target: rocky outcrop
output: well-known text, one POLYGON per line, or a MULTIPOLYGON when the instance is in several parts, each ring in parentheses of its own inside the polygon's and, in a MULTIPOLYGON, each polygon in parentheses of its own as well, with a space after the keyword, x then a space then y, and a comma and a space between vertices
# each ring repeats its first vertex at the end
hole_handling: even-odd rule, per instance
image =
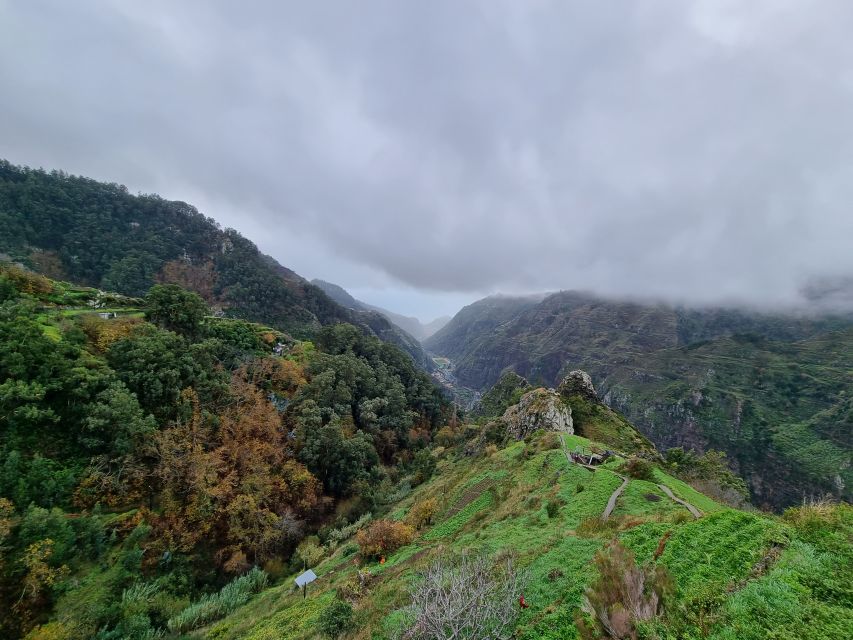
POLYGON ((501 419, 506 426, 508 434, 517 439, 521 439, 539 429, 574 434, 571 407, 566 404, 558 393, 552 389, 538 388, 524 394, 518 403, 508 408, 501 419))
POLYGON ((559 386, 558 391, 561 395, 566 396, 578 395, 593 402, 599 402, 599 398, 590 375, 586 372, 582 370, 573 370, 566 375, 559 386))

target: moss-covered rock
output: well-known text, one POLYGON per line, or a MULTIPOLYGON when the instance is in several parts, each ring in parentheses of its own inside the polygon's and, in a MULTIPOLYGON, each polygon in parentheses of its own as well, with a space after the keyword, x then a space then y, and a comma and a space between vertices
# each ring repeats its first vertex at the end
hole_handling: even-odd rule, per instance
POLYGON ((556 431, 573 434, 574 430, 571 407, 562 400, 561 396, 552 389, 538 388, 524 394, 518 403, 508 408, 501 419, 506 425, 508 434, 514 438, 521 439, 538 430, 556 431))

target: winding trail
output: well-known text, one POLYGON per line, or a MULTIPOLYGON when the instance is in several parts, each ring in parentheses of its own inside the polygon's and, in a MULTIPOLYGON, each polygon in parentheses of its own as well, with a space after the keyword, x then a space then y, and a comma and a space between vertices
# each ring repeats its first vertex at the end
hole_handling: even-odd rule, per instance
MULTIPOLYGON (((606 468, 605 470, 617 476, 622 480, 622 484, 612 493, 610 497, 603 513, 600 520, 607 520, 615 508, 617 500, 628 484, 629 480, 628 478, 606 468)), ((559 435, 562 449, 567 460, 571 464, 577 464, 595 473, 601 470, 592 466, 574 462, 571 458, 566 447, 562 432, 559 435)), ((667 492, 674 500, 679 501, 666 489, 667 492)), ((691 512, 696 508, 690 505, 691 512)))
POLYGON ((606 507, 601 517, 601 521, 607 520, 615 508, 617 500, 628 484, 629 480, 628 478, 611 471, 615 475, 622 479, 622 483, 612 494, 609 499, 606 507))
POLYGON ((695 519, 698 519, 702 517, 702 512, 694 506, 686 501, 674 495, 670 488, 662 484, 656 485, 672 500, 688 509, 695 519))

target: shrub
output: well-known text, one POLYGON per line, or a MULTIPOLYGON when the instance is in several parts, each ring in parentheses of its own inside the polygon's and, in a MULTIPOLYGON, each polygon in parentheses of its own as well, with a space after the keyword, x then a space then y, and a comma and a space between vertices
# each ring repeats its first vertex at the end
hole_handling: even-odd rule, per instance
POLYGON ((358 571, 347 579, 338 589, 338 596, 346 600, 353 602, 358 600, 368 593, 373 576, 368 569, 358 571))
POLYGON ((354 522, 341 528, 330 530, 327 534, 327 540, 330 545, 335 546, 341 542, 351 537, 368 523, 372 517, 372 513, 365 513, 354 522))
POLYGON ((641 458, 635 457, 630 457, 621 467, 621 471, 632 478, 651 481, 653 478, 653 467, 651 463, 641 458))
POLYGON ((546 506, 546 511, 549 518, 553 518, 558 515, 561 507, 564 506, 565 502, 558 498, 552 498, 547 501, 546 506))
POLYGON ((678 510, 673 513, 670 519, 672 523, 677 524, 683 524, 693 520, 693 517, 685 510, 678 510))
POLYGON ((637 638, 637 623, 653 619, 660 611, 663 599, 671 590, 671 580, 663 567, 650 565, 643 567, 637 565, 633 553, 615 540, 596 554, 594 562, 599 574, 586 591, 583 601, 582 610, 585 615, 576 615, 576 624, 582 638, 586 640, 597 640, 603 637, 617 640, 637 638))
POLYGON ((26 635, 25 640, 72 640, 75 636, 75 630, 68 627, 65 623, 59 622, 51 622, 37 627, 32 630, 26 635))
POLYGON ((377 520, 365 529, 359 531, 356 536, 362 556, 369 558, 374 558, 386 555, 411 542, 414 537, 414 530, 410 525, 400 522, 385 520, 377 520))
POLYGON ((435 471, 437 463, 428 449, 421 449, 415 455, 412 464, 413 473, 412 482, 415 486, 422 483, 430 479, 435 471))
POLYGON ((437 498, 428 498, 414 504, 406 516, 406 522, 416 529, 421 529, 424 525, 431 524, 433 518, 437 512, 439 507, 437 498))
POLYGON ((295 553, 296 558, 303 563, 305 568, 313 567, 321 561, 325 554, 324 550, 315 536, 312 536, 302 541, 298 546, 295 553))
POLYGON ((221 589, 218 593, 205 595, 176 615, 169 619, 167 625, 170 631, 182 633, 202 626, 223 617, 248 601, 253 593, 260 591, 266 586, 268 574, 256 567, 245 574, 235 579, 221 589))
POLYGON ((341 635, 353 630, 355 626, 353 619, 353 607, 348 603, 339 599, 335 599, 319 614, 317 625, 319 630, 326 638, 337 638, 341 635))
POLYGON ((434 638, 465 638, 469 640, 507 640, 513 636, 515 623, 520 611, 517 601, 522 592, 525 576, 516 570, 511 556, 495 564, 485 556, 464 556, 457 561, 437 560, 423 573, 412 593, 411 618, 404 636, 413 640, 426 640, 434 638))
POLYGON ((439 446, 446 447, 450 447, 456 442, 457 434, 450 426, 444 426, 436 434, 434 439, 439 446))

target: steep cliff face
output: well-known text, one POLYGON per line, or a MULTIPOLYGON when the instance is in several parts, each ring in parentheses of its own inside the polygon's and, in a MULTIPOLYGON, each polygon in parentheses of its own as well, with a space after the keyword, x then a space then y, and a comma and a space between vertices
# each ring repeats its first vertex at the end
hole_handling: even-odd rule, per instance
MULTIPOLYGON (((599 381, 644 355, 678 347, 685 347, 736 335, 789 342, 807 339, 830 331, 853 327, 853 318, 850 314, 812 317, 792 314, 766 314, 727 308, 690 309, 664 305, 611 300, 586 293, 567 291, 536 298, 488 297, 464 308, 440 331, 424 343, 429 351, 452 359, 459 382, 473 388, 485 389, 494 384, 505 370, 511 369, 535 384, 554 385, 570 368, 582 368, 599 381)), ((639 368, 637 375, 655 377, 667 372, 639 368)))
POLYGON ((464 309, 442 330, 425 343, 428 350, 450 358, 454 362, 456 375, 462 383, 475 388, 485 388, 494 383, 505 369, 510 368, 535 384, 553 385, 566 364, 581 366, 596 378, 606 375, 610 367, 609 354, 623 359, 627 354, 648 352, 678 344, 674 312, 664 307, 649 307, 632 303, 617 303, 574 292, 560 292, 546 297, 538 302, 524 298, 488 298, 464 309))
POLYGON ((791 342, 760 340, 744 336, 724 338, 687 348, 664 350, 615 369, 598 387, 606 403, 622 412, 662 449, 678 446, 699 451, 714 449, 726 451, 733 469, 747 481, 755 504, 773 508, 799 503, 805 497, 829 493, 848 500, 852 499, 853 473, 850 466, 853 441, 853 329, 791 342))

